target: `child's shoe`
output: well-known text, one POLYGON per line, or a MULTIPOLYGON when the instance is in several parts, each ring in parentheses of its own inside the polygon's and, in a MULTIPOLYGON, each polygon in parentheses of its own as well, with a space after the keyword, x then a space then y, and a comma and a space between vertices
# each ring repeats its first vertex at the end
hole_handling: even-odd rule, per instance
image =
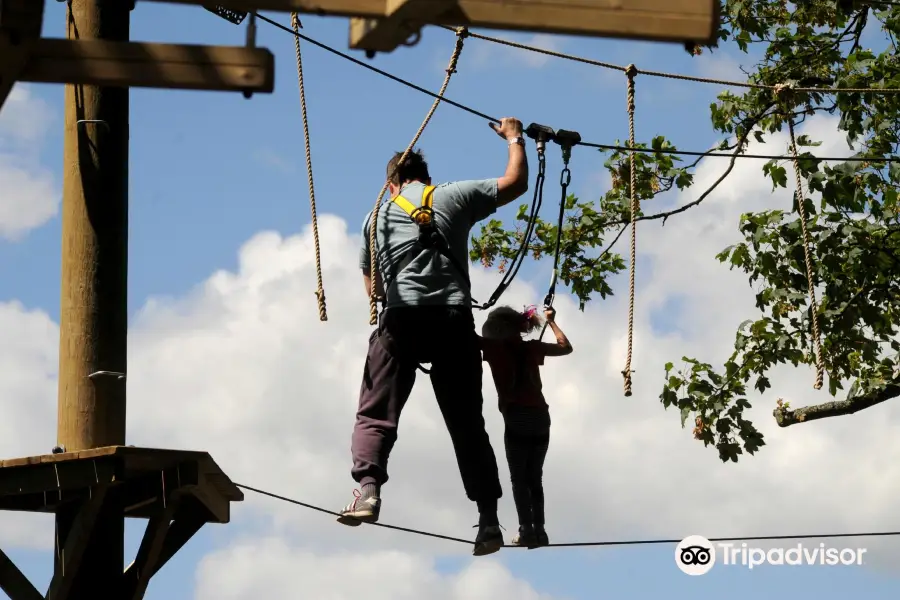
POLYGON ((529 548, 536 547, 537 541, 534 529, 531 525, 520 525, 518 533, 512 540, 512 545, 517 546, 523 546, 529 548))
POLYGON ((543 525, 539 525, 534 527, 534 532, 536 540, 536 544, 535 547, 545 546, 549 545, 549 539, 547 534, 543 525))

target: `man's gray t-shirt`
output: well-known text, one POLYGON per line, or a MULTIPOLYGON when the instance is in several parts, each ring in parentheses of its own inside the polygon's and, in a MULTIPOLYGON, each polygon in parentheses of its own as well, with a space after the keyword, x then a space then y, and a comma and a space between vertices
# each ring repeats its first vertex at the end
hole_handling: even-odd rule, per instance
MULTIPOLYGON (((437 250, 424 249, 397 274, 398 266, 418 239, 418 227, 403 208, 391 200, 381 205, 376 225, 376 245, 377 271, 387 287, 385 308, 408 306, 471 306, 471 296, 462 275, 452 263, 437 250)), ((450 252, 468 277, 468 245, 471 228, 478 222, 493 214, 497 207, 498 179, 484 179, 437 184, 433 194, 434 222, 448 243, 450 252)), ((371 212, 365 218, 362 230, 362 246, 360 252, 360 267, 367 276, 370 270, 369 237, 371 212)), ((414 181, 400 189, 400 194, 414 206, 421 206, 425 185, 414 181)))

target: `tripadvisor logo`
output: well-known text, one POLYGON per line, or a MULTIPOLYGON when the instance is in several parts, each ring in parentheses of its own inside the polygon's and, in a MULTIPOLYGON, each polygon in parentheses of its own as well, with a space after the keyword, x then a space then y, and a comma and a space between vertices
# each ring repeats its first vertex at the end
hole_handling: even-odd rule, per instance
POLYGON ((701 536, 692 535, 685 538, 677 546, 675 552, 675 562, 681 572, 694 576, 707 574, 717 562, 725 566, 741 566, 751 569, 765 564, 777 566, 821 565, 825 566, 848 565, 863 565, 863 556, 868 551, 863 548, 838 548, 826 546, 823 542, 817 545, 806 546, 801 543, 787 547, 777 547, 766 550, 743 543, 739 544, 727 542, 713 544, 707 539, 701 536))

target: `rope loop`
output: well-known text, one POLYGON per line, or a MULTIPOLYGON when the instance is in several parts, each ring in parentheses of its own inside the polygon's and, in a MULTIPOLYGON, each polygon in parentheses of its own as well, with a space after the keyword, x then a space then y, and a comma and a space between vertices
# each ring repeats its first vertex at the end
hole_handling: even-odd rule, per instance
POLYGON ((464 40, 468 35, 468 29, 465 27, 460 27, 457 31, 457 38, 453 54, 451 58, 446 72, 451 75, 457 72, 457 68, 458 60, 464 45, 464 40))

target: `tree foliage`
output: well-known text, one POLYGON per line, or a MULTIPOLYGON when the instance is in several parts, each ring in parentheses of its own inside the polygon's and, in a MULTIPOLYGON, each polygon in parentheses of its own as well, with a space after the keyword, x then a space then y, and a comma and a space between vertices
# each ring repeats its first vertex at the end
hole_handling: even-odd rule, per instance
MULTIPOLYGON (((900 88, 896 38, 900 31, 900 6, 876 2, 817 0, 793 3, 766 0, 723 0, 719 48, 734 48, 760 57, 746 79, 762 86, 792 85, 786 94, 766 87, 722 92, 709 109, 713 128, 728 138, 719 148, 738 154, 752 138, 763 142, 766 134, 786 130, 790 119, 796 126, 817 112, 840 116, 839 126, 861 157, 894 157, 900 134, 900 94, 869 92, 802 92, 795 88, 900 88)), ((827 393, 841 399, 797 409, 779 399, 773 414, 780 427, 854 412, 900 396, 900 343, 896 330, 900 315, 900 224, 897 187, 900 182, 900 164, 882 161, 827 163, 815 159, 811 151, 820 142, 798 135, 799 169, 802 176, 814 282, 816 287, 827 393)), ((753 454, 765 444, 763 436, 746 416, 750 390, 765 392, 771 385, 767 376, 777 364, 816 365, 802 231, 796 196, 791 209, 742 214, 738 228, 744 240, 716 255, 725 267, 744 271, 755 291, 759 315, 737 327, 733 352, 718 367, 689 356, 666 364, 661 404, 679 410, 682 426, 691 421, 695 438, 716 449, 723 461, 735 461, 745 452, 753 454)), ((608 278, 627 269, 626 261, 611 249, 630 219, 628 155, 614 151, 604 163, 612 176, 612 188, 597 202, 583 202, 569 195, 562 237, 560 280, 570 287, 583 309, 587 302, 613 294, 608 278)), ((640 220, 667 219, 703 202, 734 166, 735 159, 720 180, 691 204, 669 212, 644 211, 658 194, 692 186, 695 163, 685 166, 676 154, 642 153, 636 156, 637 192, 641 200, 640 220)), ((528 216, 524 205, 512 231, 496 220, 485 225, 473 245, 472 259, 503 269, 518 248, 528 216)), ((762 174, 772 181, 773 193, 791 194, 794 178, 792 161, 770 161, 762 166, 762 174)), ((538 220, 530 253, 535 258, 554 255, 557 224, 538 220)), ((651 141, 653 150, 675 148, 661 135, 651 141)), ((695 55, 715 48, 693 49, 695 55)))

